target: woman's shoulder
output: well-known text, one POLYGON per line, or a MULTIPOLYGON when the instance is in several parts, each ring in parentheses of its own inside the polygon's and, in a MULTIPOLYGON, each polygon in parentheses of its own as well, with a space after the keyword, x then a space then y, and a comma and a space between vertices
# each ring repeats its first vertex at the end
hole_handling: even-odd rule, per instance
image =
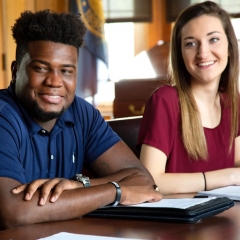
POLYGON ((156 107, 164 106, 168 108, 171 108, 177 111, 179 107, 179 102, 177 90, 174 86, 166 85, 162 85, 155 90, 150 97, 147 103, 147 106, 150 106, 149 105, 155 108, 156 107))
POLYGON ((158 99, 158 101, 164 101, 178 103, 178 95, 176 87, 168 85, 163 85, 159 87, 152 93, 151 98, 154 99, 158 99))
POLYGON ((163 85, 159 87, 153 92, 153 94, 158 95, 164 97, 174 97, 178 98, 177 91, 176 87, 175 86, 167 85, 163 85))

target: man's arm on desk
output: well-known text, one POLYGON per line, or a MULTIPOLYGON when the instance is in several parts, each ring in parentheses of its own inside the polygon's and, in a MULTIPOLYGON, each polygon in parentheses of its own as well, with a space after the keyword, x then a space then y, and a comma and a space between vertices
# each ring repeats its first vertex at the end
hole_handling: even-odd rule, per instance
POLYGON ((13 194, 12 190, 19 186, 19 182, 9 178, 0 177, 0 200, 1 198, 0 213, 2 227, 9 228, 33 223, 63 220, 76 218, 96 209, 114 202, 116 197, 116 187, 108 183, 110 181, 118 181, 122 191, 121 204, 131 204, 149 201, 158 201, 163 197, 152 188, 153 182, 152 178, 139 161, 123 142, 118 142, 98 158, 94 163, 92 167, 102 178, 93 180, 93 186, 86 188, 79 187, 73 180, 65 180, 63 184, 52 186, 49 188, 40 184, 40 188, 34 190, 32 196, 29 200, 25 200, 26 191, 21 191, 17 194, 13 194), (48 201, 52 191, 60 189, 58 194, 61 195, 55 203, 48 201), (39 200, 43 197, 42 192, 44 188, 46 201, 44 205, 39 205, 39 200), (61 190, 68 189, 64 191, 61 190))

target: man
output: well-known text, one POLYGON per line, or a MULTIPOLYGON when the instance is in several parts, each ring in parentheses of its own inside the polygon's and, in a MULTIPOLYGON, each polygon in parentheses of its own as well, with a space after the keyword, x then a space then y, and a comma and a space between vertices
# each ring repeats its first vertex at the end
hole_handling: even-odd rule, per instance
POLYGON ((0 195, 1 202, 0 211, 1 228, 11 228, 27 224, 76 218, 105 205, 112 204, 134 204, 149 201, 159 201, 161 197, 160 193, 154 190, 154 182, 148 171, 141 164, 131 151, 112 130, 95 108, 81 98, 75 96, 76 81, 77 75, 78 49, 82 45, 85 29, 79 17, 70 13, 56 13, 46 10, 35 13, 25 11, 16 22, 12 29, 13 36, 17 44, 16 59, 12 64, 12 80, 9 88, 0 91, 0 195), (90 180, 80 175, 83 165, 95 174, 98 178, 90 180))

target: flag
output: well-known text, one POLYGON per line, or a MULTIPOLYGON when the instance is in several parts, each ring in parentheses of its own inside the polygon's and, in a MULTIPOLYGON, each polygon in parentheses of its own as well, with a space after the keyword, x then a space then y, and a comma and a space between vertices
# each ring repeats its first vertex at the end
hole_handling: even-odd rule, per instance
MULTIPOLYGON (((105 21, 102 2, 101 0, 75 0, 78 12, 81 14, 81 18, 85 25, 87 29, 86 33, 84 37, 84 43, 79 52, 78 73, 77 85, 76 94, 83 98, 90 96, 94 96, 97 92, 97 88, 99 77, 99 66, 98 62, 101 61, 108 67, 108 62, 107 47, 106 42, 104 36, 104 25, 105 21)), ((70 8, 71 11, 73 8, 70 8)))

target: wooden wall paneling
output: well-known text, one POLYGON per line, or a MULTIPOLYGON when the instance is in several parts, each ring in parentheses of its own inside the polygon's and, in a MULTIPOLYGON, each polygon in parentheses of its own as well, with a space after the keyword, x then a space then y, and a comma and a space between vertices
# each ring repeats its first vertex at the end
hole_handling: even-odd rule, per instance
POLYGON ((164 40, 162 41, 168 42, 170 41, 170 37, 172 26, 172 24, 167 22, 166 19, 166 15, 165 11, 166 7, 166 1, 168 0, 152 0, 152 22, 146 23, 136 23, 134 24, 135 38, 134 47, 135 45, 134 54, 136 55, 143 51, 144 51, 148 50, 156 45, 159 40, 164 40))
POLYGON ((57 12, 63 12, 68 11, 69 7, 68 9, 68 1, 66 0, 49 0, 45 1, 41 0, 35 0, 35 3, 36 11, 40 10, 47 9, 53 10, 57 12))
POLYGON ((1 30, 3 48, 2 50, 2 54, 4 54, 5 58, 5 70, 3 73, 3 81, 0 83, 4 86, 2 87, 6 87, 8 86, 11 79, 11 63, 15 58, 15 43, 12 37, 11 28, 14 24, 15 23, 15 19, 19 17, 21 12, 25 10, 25 0, 17 0, 19 1, 11 0, 1 0, 2 12, 1 10, 2 16, 2 32, 1 30))
POLYGON ((168 0, 153 0, 153 20, 152 22, 148 24, 148 49, 149 49, 156 45, 159 40, 162 40, 166 42, 170 41, 171 29, 171 23, 168 23, 166 20, 166 1, 168 0))
POLYGON ((29 10, 34 12, 35 10, 35 0, 25 0, 25 2, 24 6, 25 10, 29 10))
POLYGON ((148 48, 148 23, 135 23, 134 26, 134 54, 135 56, 141 52, 147 50, 148 48))

